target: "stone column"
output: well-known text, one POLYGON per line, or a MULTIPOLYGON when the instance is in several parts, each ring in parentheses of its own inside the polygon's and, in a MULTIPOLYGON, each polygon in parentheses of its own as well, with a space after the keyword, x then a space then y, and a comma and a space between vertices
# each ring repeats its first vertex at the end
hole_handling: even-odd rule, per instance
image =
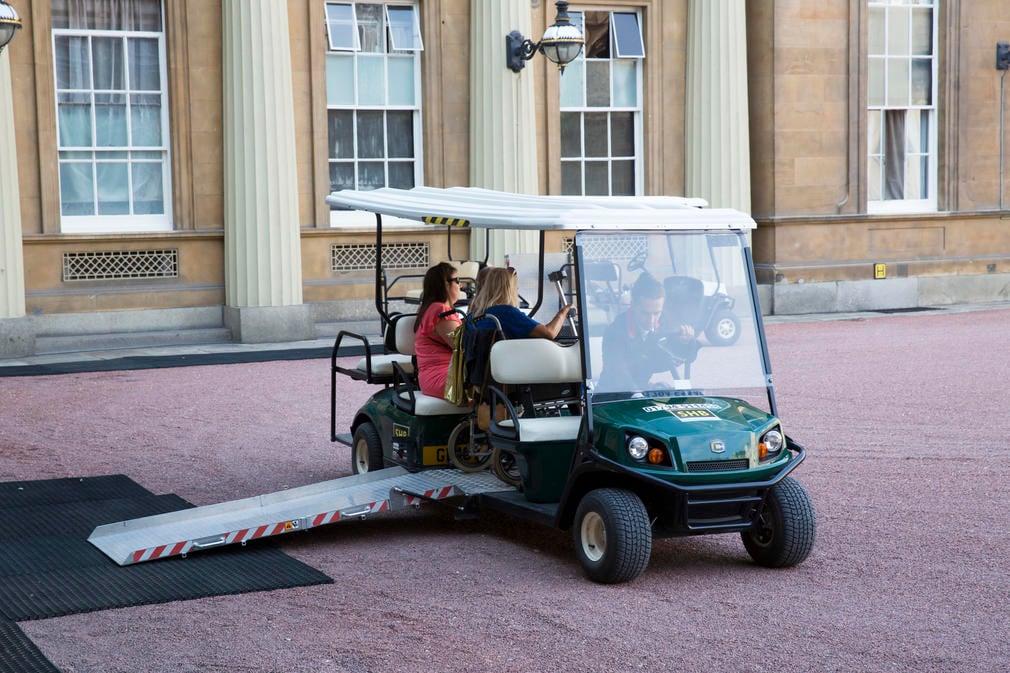
POLYGON ((222 5, 223 51, 223 101, 226 324, 240 342, 288 341, 315 338, 315 328, 310 307, 302 303, 300 230, 297 196, 294 113, 290 49, 286 0, 224 0, 222 5))
POLYGON ((25 289, 23 259, 22 231, 13 110, 13 94, 8 47, 0 52, 0 357, 32 354, 34 350, 34 333, 25 314, 25 289))
MULTIPOLYGON (((529 39, 539 39, 531 34, 531 0, 471 0, 470 46, 471 50, 470 141, 470 186, 527 194, 537 194, 538 175, 534 85, 534 69, 542 55, 535 56, 520 73, 514 73, 506 67, 505 37, 511 30, 518 30, 529 39)), ((505 253, 537 252, 538 240, 535 232, 491 232, 489 264, 502 265, 505 253)), ((475 259, 484 259, 484 230, 474 229, 471 236, 471 253, 475 259)))
POLYGON ((685 136, 686 140, 685 192, 687 196, 706 198, 712 207, 730 207, 749 213, 751 209, 750 192, 749 129, 745 0, 689 0, 685 136))

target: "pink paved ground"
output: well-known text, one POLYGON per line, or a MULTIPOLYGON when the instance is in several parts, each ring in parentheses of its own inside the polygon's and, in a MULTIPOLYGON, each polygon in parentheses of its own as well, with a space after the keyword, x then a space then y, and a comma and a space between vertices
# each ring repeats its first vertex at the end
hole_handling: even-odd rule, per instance
MULTIPOLYGON (((438 509, 396 513, 283 538, 283 550, 334 577, 336 584, 106 611, 21 624, 25 631, 63 672, 273 671, 280 672, 490 671, 885 672, 1005 672, 1010 670, 1010 566, 1006 544, 1010 527, 1010 402, 1010 309, 980 312, 770 325, 768 330, 780 412, 791 435, 808 446, 809 458, 796 474, 813 496, 819 520, 818 543, 809 561, 794 570, 770 571, 753 566, 736 535, 656 541, 649 569, 636 582, 602 587, 582 579, 568 534, 488 517, 476 522, 457 522, 438 509)), ((316 360, 23 378, 0 378, 0 480, 14 480, 124 473, 156 493, 174 492, 198 505, 273 491, 349 474, 348 450, 328 441, 328 361, 316 360)), ((346 420, 369 393, 368 386, 341 380, 339 415, 346 420)))

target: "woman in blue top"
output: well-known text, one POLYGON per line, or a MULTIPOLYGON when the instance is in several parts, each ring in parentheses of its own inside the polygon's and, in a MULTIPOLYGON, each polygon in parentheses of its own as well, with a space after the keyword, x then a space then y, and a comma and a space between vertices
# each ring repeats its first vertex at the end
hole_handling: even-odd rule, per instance
MULTIPOLYGON (((563 306, 547 324, 541 324, 528 316, 519 309, 518 281, 514 269, 509 267, 493 267, 483 271, 476 295, 469 305, 468 310, 469 315, 476 316, 487 314, 496 316, 506 339, 534 337, 553 339, 557 337, 570 310, 570 305, 563 306)), ((491 320, 478 320, 474 327, 484 328, 493 327, 491 320)))

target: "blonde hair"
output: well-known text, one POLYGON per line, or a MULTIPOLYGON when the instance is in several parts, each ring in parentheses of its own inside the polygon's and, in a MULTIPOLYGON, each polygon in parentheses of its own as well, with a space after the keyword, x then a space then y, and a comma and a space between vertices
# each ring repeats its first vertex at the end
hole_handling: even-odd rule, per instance
POLYGON ((486 312, 488 308, 498 305, 510 305, 518 308, 519 302, 517 277, 512 269, 505 267, 495 267, 486 269, 477 290, 476 294, 469 307, 468 313, 473 316, 479 316, 486 312))

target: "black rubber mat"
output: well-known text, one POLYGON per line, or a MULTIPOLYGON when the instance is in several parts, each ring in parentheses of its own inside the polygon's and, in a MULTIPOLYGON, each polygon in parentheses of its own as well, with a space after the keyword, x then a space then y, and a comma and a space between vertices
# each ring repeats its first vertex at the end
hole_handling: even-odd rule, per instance
POLYGON ((90 478, 0 483, 0 615, 7 619, 0 619, 0 672, 56 671, 13 622, 114 608, 333 582, 328 576, 283 553, 268 542, 241 548, 206 551, 184 558, 171 558, 121 568, 86 540, 96 525, 192 507, 176 495, 154 495, 123 475, 90 478))
MULTIPOLYGON (((25 376, 54 375, 86 372, 131 370, 224 364, 330 358, 332 347, 323 347, 222 353, 204 353, 180 355, 150 356, 131 356, 119 358, 60 362, 45 364, 0 366, 0 376, 25 376)), ((363 346, 341 347, 339 355, 361 357, 364 353, 363 346)))
POLYGON ((0 673, 59 673, 58 669, 45 657, 35 645, 21 630, 17 625, 0 619, 0 673))
POLYGON ((111 608, 333 582, 328 576, 290 557, 268 543, 197 553, 185 559, 173 558, 121 568, 86 540, 96 525, 187 508, 192 505, 174 495, 155 496, 124 476, 0 483, 0 614, 16 622, 111 608))

